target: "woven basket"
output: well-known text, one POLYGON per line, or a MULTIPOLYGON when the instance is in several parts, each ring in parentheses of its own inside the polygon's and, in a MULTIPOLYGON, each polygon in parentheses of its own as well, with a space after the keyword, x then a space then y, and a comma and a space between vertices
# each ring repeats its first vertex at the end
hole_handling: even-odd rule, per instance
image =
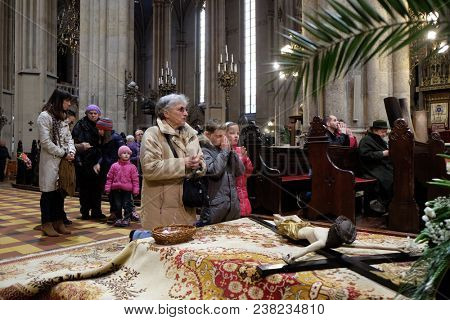
POLYGON ((156 243, 165 245, 170 244, 176 244, 185 242, 191 239, 194 234, 195 234, 196 230, 196 226, 186 225, 182 225, 176 224, 174 225, 164 226, 160 226, 153 229, 152 232, 156 243))

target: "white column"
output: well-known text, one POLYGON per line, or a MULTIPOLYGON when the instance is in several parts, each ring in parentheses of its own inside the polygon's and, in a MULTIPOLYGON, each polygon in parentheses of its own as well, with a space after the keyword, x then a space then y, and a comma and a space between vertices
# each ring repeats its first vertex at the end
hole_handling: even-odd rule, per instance
POLYGON ((134 77, 134 42, 133 29, 134 21, 133 17, 134 5, 132 1, 124 0, 80 0, 80 85, 80 117, 84 114, 85 107, 90 103, 98 104, 103 111, 103 117, 112 118, 114 125, 114 129, 118 132, 130 132, 134 129, 128 127, 131 126, 132 104, 129 110, 125 110, 123 97, 125 86, 125 71, 131 71, 134 77))
POLYGON ((15 95, 15 131, 16 143, 21 139, 25 151, 31 150, 31 141, 38 138, 36 122, 37 116, 45 103, 56 86, 56 18, 57 0, 38 0, 34 1, 16 0, 15 31, 15 68, 16 72, 15 95))
POLYGON ((224 53, 225 41, 225 0, 206 0, 206 73, 205 83, 206 81, 205 99, 206 105, 205 120, 216 119, 220 121, 225 121, 225 97, 224 90, 218 85, 217 78, 217 65, 220 60, 220 53, 224 53))

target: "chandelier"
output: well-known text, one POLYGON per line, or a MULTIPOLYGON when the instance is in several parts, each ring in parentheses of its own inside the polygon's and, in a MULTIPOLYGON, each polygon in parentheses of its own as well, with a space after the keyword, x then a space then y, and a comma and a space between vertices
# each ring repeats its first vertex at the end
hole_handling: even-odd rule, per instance
POLYGON ((165 68, 161 68, 161 74, 158 79, 158 83, 159 93, 160 97, 173 93, 176 91, 176 79, 173 75, 173 71, 169 66, 168 61, 166 61, 166 63, 165 68))
POLYGON ((219 85, 225 92, 225 104, 226 120, 229 121, 229 109, 230 91, 232 87, 236 86, 238 78, 238 74, 237 65, 234 61, 232 53, 231 56, 231 60, 229 60, 227 45, 225 45, 225 61, 223 61, 223 57, 220 53, 220 62, 218 63, 218 67, 217 80, 219 85))
POLYGON ((57 23, 58 23, 57 30, 58 51, 63 54, 68 50, 73 52, 78 50, 79 46, 80 22, 80 0, 66 0, 58 14, 57 23))

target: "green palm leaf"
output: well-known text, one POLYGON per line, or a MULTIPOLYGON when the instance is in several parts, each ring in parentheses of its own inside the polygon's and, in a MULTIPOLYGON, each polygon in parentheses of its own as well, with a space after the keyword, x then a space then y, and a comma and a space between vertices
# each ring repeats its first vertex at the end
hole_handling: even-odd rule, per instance
POLYGON ((286 74, 292 74, 293 70, 297 71, 299 76, 290 80, 297 81, 295 93, 297 98, 302 84, 305 92, 309 88, 314 96, 329 82, 345 75, 354 68, 365 64, 372 58, 385 54, 390 54, 424 37, 429 30, 439 28, 440 36, 444 38, 450 36, 450 19, 445 13, 450 5, 450 0, 328 0, 332 11, 321 9, 313 14, 307 14, 304 21, 291 18, 304 32, 286 28, 282 36, 290 42, 293 51, 280 55, 280 64, 286 74), (435 24, 419 17, 431 12, 438 12, 439 18, 435 24))

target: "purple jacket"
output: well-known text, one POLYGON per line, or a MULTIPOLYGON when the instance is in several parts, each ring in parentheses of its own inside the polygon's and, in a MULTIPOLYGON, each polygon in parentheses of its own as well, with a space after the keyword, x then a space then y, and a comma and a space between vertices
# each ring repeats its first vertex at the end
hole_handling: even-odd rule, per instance
POLYGON ((138 172, 136 166, 129 161, 125 162, 119 160, 119 161, 113 164, 110 169, 107 175, 107 179, 105 187, 105 192, 109 193, 112 190, 120 190, 132 192, 135 195, 139 194, 139 179, 138 172))

